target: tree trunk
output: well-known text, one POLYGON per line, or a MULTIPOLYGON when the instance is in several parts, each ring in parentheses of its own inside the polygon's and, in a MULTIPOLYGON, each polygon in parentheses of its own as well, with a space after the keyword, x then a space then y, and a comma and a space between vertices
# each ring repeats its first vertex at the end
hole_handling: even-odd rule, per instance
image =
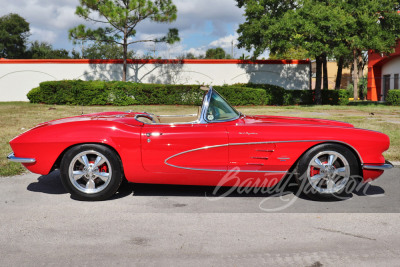
MULTIPOLYGON (((359 50, 358 61, 359 64, 358 69, 358 81, 363 81, 363 72, 364 64, 362 54, 359 50)), ((359 90, 359 95, 360 93, 359 98, 362 100, 364 100, 364 97, 363 90, 359 90)))
POLYGON ((125 28, 124 33, 123 53, 123 72, 122 81, 126 82, 127 68, 127 47, 128 49, 127 40, 127 28, 125 28))
POLYGON ((322 104, 321 90, 322 74, 322 56, 320 55, 316 57, 316 76, 315 95, 315 104, 319 105, 322 104))
POLYGON ((342 72, 344 61, 344 56, 340 56, 338 63, 337 75, 336 77, 335 90, 339 90, 341 86, 342 72))
POLYGON ((323 53, 322 58, 323 74, 323 88, 324 90, 328 90, 328 77, 327 62, 327 58, 326 53, 323 53))
POLYGON ((354 100, 358 100, 358 53, 357 49, 353 49, 353 82, 354 96, 354 100))

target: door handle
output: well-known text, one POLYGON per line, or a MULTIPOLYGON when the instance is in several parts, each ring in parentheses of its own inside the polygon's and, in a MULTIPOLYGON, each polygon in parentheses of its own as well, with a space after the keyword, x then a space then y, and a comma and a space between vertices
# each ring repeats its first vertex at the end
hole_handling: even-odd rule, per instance
POLYGON ((159 136, 163 135, 163 133, 157 132, 153 132, 151 133, 146 133, 147 138, 148 137, 153 136, 159 136))

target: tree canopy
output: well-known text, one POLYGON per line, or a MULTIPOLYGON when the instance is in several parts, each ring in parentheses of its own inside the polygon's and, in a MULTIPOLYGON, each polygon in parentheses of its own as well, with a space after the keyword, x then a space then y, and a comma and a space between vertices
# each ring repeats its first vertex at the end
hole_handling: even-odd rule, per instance
MULTIPOLYGON (((282 55, 294 48, 307 50, 307 56, 316 59, 317 66, 316 97, 317 104, 321 101, 320 95, 322 71, 322 64, 329 58, 338 58, 352 54, 354 63, 354 72, 353 76, 356 89, 358 77, 357 66, 363 51, 371 49, 387 52, 391 51, 395 45, 400 32, 400 16, 397 12, 400 6, 397 0, 387 0, 383 1, 371 0, 352 1, 348 0, 325 0, 321 1, 313 0, 287 1, 265 0, 236 0, 239 7, 244 7, 246 21, 239 26, 238 33, 239 48, 244 48, 249 51, 253 51, 255 57, 259 55, 268 49, 272 55, 282 55)), ((354 90, 355 99, 359 90, 354 90)))
MULTIPOLYGON (((73 50, 72 53, 74 58, 97 59, 123 59, 124 53, 122 46, 118 45, 114 43, 108 43, 94 42, 86 47, 82 47, 82 54, 77 51, 73 50)), ((135 54, 133 50, 128 50, 127 57, 128 58, 134 58, 135 54)))
POLYGON ((211 48, 206 51, 205 58, 208 59, 230 59, 231 57, 231 55, 227 54, 223 48, 219 47, 215 48, 211 48))
POLYGON ((17 14, 12 13, 7 15, 0 17, 0 58, 2 57, 12 59, 24 58, 25 56, 26 42, 30 32, 29 24, 26 20, 17 14))
POLYGON ((124 62, 123 69, 123 80, 126 80, 128 49, 128 45, 145 42, 165 42, 171 44, 180 40, 177 29, 169 29, 169 31, 165 36, 160 38, 136 39, 136 28, 139 23, 145 20, 148 20, 159 23, 170 23, 176 20, 177 9, 171 0, 80 0, 80 5, 76 9, 76 14, 86 20, 105 25, 96 29, 88 28, 82 24, 70 30, 69 34, 70 38, 76 41, 87 41, 87 40, 105 43, 113 43, 122 46, 123 50, 123 58, 124 62))
POLYGON ((30 46, 25 53, 27 58, 38 59, 66 59, 70 58, 69 53, 70 52, 64 49, 54 49, 52 45, 46 42, 45 42, 33 41, 30 46))

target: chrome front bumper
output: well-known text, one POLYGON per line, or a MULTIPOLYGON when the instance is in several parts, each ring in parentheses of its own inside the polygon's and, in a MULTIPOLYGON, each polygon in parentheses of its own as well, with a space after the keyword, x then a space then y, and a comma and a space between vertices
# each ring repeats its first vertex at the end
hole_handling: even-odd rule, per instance
POLYGON ((367 165, 369 164, 363 165, 363 169, 374 170, 386 170, 390 169, 394 167, 393 164, 388 161, 386 161, 386 163, 382 165, 367 165))
POLYGON ((8 160, 13 162, 24 163, 34 163, 37 161, 33 158, 19 158, 14 156, 14 153, 10 153, 7 157, 8 160))

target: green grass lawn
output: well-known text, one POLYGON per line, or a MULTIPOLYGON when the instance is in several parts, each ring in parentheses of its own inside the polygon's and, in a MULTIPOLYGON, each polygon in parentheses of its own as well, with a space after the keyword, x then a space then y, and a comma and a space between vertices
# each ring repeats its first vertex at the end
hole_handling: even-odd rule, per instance
MULTIPOLYGON (((6 158, 11 149, 8 143, 12 138, 25 131, 42 122, 69 116, 82 115, 82 109, 85 114, 89 113, 107 111, 145 111, 158 114, 182 114, 197 113, 197 107, 189 106, 168 106, 164 105, 138 106, 119 107, 113 106, 96 106, 92 107, 70 106, 61 106, 34 104, 23 102, 0 102, 0 176, 7 176, 19 174, 25 171, 21 164, 17 163, 8 162, 6 158)), ((396 107, 380 105, 354 106, 327 106, 287 106, 283 107, 267 106, 249 106, 237 107, 238 110, 245 114, 275 115, 319 118, 337 120, 348 122, 353 124, 357 127, 378 131, 388 134, 391 140, 391 148, 384 154, 387 159, 393 161, 400 161, 400 107, 396 107)))

